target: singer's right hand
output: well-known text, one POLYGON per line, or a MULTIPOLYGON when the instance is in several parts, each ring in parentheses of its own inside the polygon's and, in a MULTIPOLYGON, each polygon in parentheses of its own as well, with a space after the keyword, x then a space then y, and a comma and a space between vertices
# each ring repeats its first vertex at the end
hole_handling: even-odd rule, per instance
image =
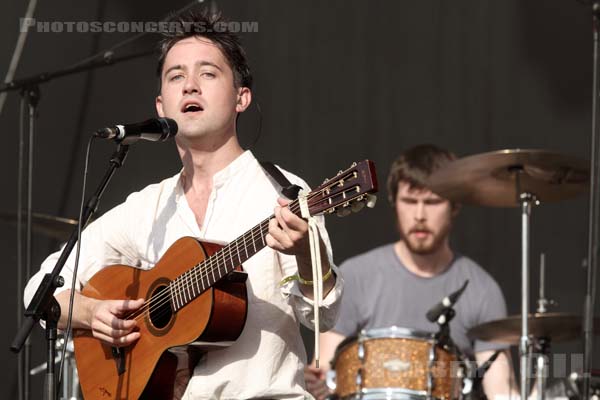
MULTIPOLYGON (((144 299, 130 300, 101 300, 88 297, 76 291, 74 297, 74 303, 72 319, 72 328, 90 330, 93 336, 109 344, 117 346, 127 346, 139 339, 140 334, 137 330, 137 323, 135 319, 130 319, 125 316, 140 308, 144 303, 144 299)), ((61 315, 58 325, 60 329, 66 329, 70 290, 65 290, 55 296, 61 308, 61 315)))
POLYGON ((325 382, 325 373, 322 369, 311 366, 307 366, 304 370, 305 382, 307 391, 313 395, 316 400, 323 400, 331 394, 331 393, 325 382))
POLYGON ((134 342, 139 339, 140 333, 134 330, 137 325, 136 320, 132 319, 123 319, 124 315, 141 307, 144 302, 143 298, 135 300, 109 300, 99 301, 92 310, 90 325, 93 336, 108 343, 118 346, 126 346, 134 342))

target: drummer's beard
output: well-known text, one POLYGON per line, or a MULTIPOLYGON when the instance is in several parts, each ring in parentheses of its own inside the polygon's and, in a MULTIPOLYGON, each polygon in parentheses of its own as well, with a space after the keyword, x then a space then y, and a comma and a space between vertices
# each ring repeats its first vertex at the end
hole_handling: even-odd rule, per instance
POLYGON ((448 237, 452 226, 451 219, 449 219, 435 230, 425 224, 416 224, 408 228, 404 228, 398 220, 398 226, 401 237, 410 252, 420 255, 427 255, 436 253, 439 250, 447 243, 448 237), (423 238, 416 236, 416 232, 425 232, 428 234, 423 238))

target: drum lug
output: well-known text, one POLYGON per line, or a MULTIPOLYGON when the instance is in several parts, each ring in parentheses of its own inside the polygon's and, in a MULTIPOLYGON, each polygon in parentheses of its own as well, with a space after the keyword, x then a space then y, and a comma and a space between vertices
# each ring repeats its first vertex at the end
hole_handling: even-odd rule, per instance
POLYGON ((332 370, 328 370, 326 373, 325 382, 326 380, 326 385, 330 390, 335 391, 337 387, 336 375, 336 371, 332 370))
POLYGON ((435 347, 436 349, 436 344, 432 343, 429 349, 429 370, 427 374, 427 392, 428 398, 432 399, 432 396, 435 384, 434 385, 433 369, 435 364, 436 358, 435 347))
POLYGON ((357 354, 358 358, 361 363, 364 363, 365 355, 365 351, 364 344, 361 340, 358 344, 357 349, 357 354))
POLYGON ((358 388, 359 393, 362 389, 363 379, 363 372, 362 368, 359 368, 357 371, 355 382, 358 387, 358 388))

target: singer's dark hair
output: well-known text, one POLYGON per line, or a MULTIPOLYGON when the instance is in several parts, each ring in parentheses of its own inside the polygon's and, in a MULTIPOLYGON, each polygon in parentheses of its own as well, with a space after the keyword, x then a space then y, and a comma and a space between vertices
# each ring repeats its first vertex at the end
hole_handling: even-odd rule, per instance
POLYGON ((456 156, 451 152, 431 144, 423 144, 411 148, 400 154, 393 163, 390 170, 387 181, 388 197, 390 204, 395 204, 400 181, 408 183, 411 189, 425 189, 427 180, 432 173, 446 164, 456 159, 456 156))
POLYGON ((163 33, 163 38, 159 44, 160 55, 158 60, 157 73, 159 84, 159 93, 161 89, 161 80, 165 59, 169 51, 177 42, 190 37, 202 37, 211 41, 221 50, 233 72, 235 88, 244 87, 252 88, 253 79, 246 55, 238 36, 229 30, 227 21, 221 16, 220 12, 212 12, 206 8, 199 11, 188 11, 177 16, 171 20, 170 29, 163 33))

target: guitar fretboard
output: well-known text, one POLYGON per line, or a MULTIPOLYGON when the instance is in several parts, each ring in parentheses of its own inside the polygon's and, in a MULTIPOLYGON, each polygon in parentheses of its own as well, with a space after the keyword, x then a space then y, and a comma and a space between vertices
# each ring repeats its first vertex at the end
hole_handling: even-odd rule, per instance
MULTIPOLYGON (((237 266, 242 264, 266 246, 265 236, 268 232, 269 220, 275 217, 272 215, 224 247, 171 282, 169 288, 171 299, 172 311, 176 312, 233 271, 237 266)), ((296 214, 300 213, 297 200, 289 203, 289 209, 296 214)))
MULTIPOLYGON (((269 221, 274 218, 273 214, 202 262, 194 266, 171 282, 168 288, 172 311, 176 312, 196 298, 230 273, 266 246, 265 236, 268 232, 269 221)), ((373 179, 366 180, 373 168, 366 160, 358 166, 362 165, 363 175, 357 172, 358 168, 356 164, 349 170, 340 173, 334 178, 325 182, 306 197, 310 215, 332 212, 339 206, 350 212, 350 202, 356 199, 360 200, 364 199, 363 193, 367 193, 373 189, 373 179)), ((294 200, 288 204, 288 209, 297 215, 301 214, 298 200, 294 200)))

